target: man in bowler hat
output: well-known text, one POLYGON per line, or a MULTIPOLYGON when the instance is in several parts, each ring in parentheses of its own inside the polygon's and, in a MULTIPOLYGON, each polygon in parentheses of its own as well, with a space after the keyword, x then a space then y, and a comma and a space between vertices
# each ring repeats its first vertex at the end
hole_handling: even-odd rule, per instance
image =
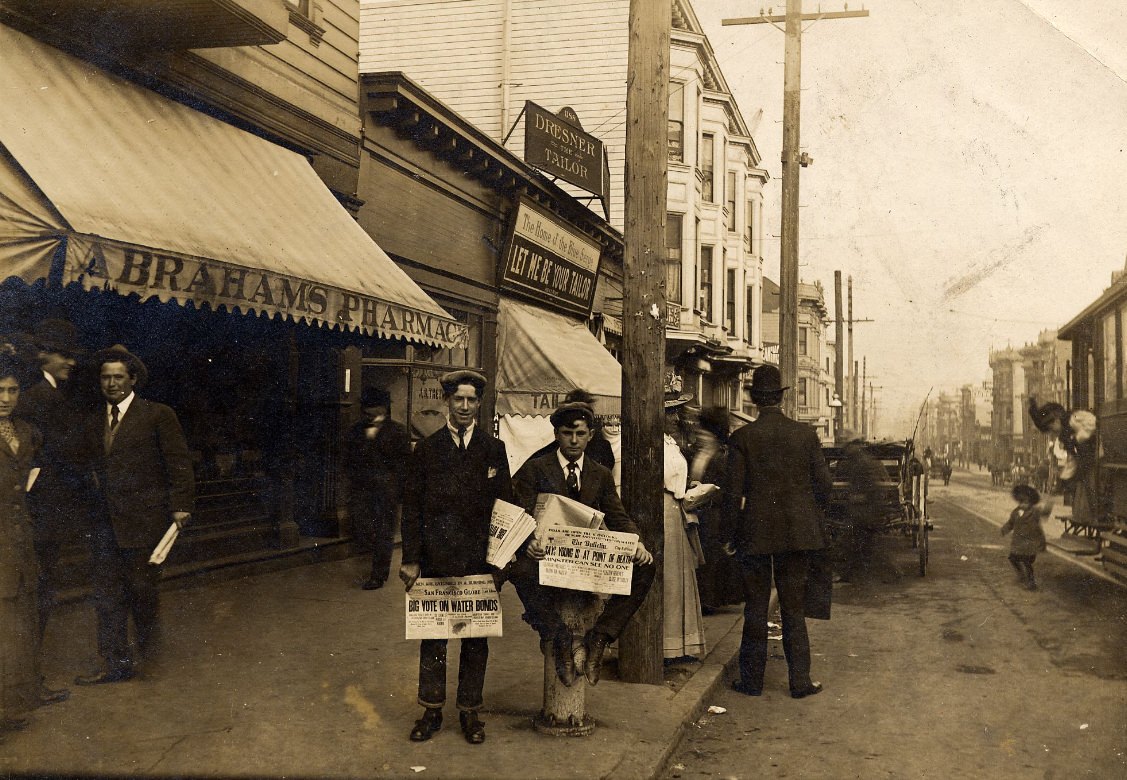
POLYGON ((349 507, 354 537, 363 545, 372 549, 372 563, 369 577, 362 587, 366 590, 380 589, 388 579, 394 540, 395 520, 401 498, 405 471, 411 452, 409 435, 403 425, 390 418, 391 402, 390 393, 383 388, 367 387, 362 391, 361 400, 362 419, 350 428, 345 439, 344 465, 349 484, 349 507))
POLYGON ((760 413, 756 421, 737 430, 729 439, 728 484, 724 499, 723 535, 733 547, 744 577, 745 604, 743 633, 739 656, 740 676, 732 686, 740 693, 761 696, 767 655, 768 608, 773 575, 781 609, 783 646, 788 665, 790 696, 800 698, 820 693, 822 685, 811 680, 809 640, 805 620, 805 588, 810 565, 809 552, 825 548, 823 525, 833 483, 817 435, 811 426, 788 419, 780 409, 784 388, 779 370, 773 365, 762 365, 753 372, 750 394, 760 413))
MULTIPOLYGON (((447 373, 438 378, 448 412, 447 424, 417 444, 409 464, 402 509, 402 563, 399 575, 409 592, 418 577, 455 577, 496 572, 486 561, 489 526, 495 499, 511 499, 510 476, 505 445, 476 422, 487 378, 476 371, 462 370, 447 373)), ((412 741, 428 741, 441 727, 446 693, 447 639, 425 639, 420 642, 418 703, 426 709, 409 734, 412 741)), ((462 734, 471 745, 485 742, 485 729, 477 714, 482 705, 488 650, 487 638, 467 638, 461 640, 457 700, 462 734)))
POLYGON ((99 351, 93 356, 104 401, 89 417, 84 438, 93 480, 99 499, 93 530, 94 591, 98 623, 98 647, 105 666, 97 673, 78 677, 75 682, 86 685, 120 682, 134 677, 137 659, 150 657, 159 638, 159 567, 147 561, 172 521, 181 528, 189 521, 194 501, 194 478, 191 455, 175 413, 167 406, 140 398, 135 391, 143 387, 149 374, 141 360, 120 345, 99 351), (133 615, 137 654, 128 641, 128 616, 133 615))
MULTIPOLYGON (((602 659, 606 646, 615 640, 644 600, 655 577, 653 557, 639 537, 633 558, 634 565, 630 595, 612 595, 584 639, 586 658, 583 669, 575 669, 571 633, 558 612, 557 589, 539 585, 539 561, 546 555, 542 543, 534 534, 517 555, 517 560, 506 569, 526 609, 525 618, 540 635, 543 649, 553 652, 557 676, 565 685, 571 686, 582 673, 593 686, 599 680, 602 659)), ((514 501, 531 514, 540 493, 564 495, 605 513, 604 523, 609 530, 636 534, 640 531, 625 510, 616 490, 611 471, 587 456, 585 451, 592 434, 595 418, 592 408, 583 402, 567 402, 558 407, 549 418, 556 433, 556 450, 526 462, 513 478, 514 501)))
MULTIPOLYGON (((85 529, 89 497, 84 489, 84 479, 79 462, 76 429, 76 414, 64 391, 81 350, 74 325, 62 319, 47 319, 37 323, 27 341, 42 375, 21 395, 14 415, 36 426, 44 439, 39 456, 40 474, 26 497, 33 526, 33 538, 38 564, 38 610, 39 644, 43 641, 47 623, 56 599, 55 579, 57 575, 62 546, 69 539, 79 537, 85 529)), ((46 701, 62 701, 68 692, 43 689, 40 698, 46 701)))

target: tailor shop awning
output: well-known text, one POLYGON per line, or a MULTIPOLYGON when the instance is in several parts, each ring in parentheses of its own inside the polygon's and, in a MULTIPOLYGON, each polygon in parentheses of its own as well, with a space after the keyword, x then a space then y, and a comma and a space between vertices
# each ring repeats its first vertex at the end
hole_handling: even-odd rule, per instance
POLYGON ((601 415, 621 413, 621 366, 582 323, 559 314, 503 298, 499 304, 498 325, 497 413, 516 415, 550 415, 569 390, 584 388, 597 398, 596 412, 601 415))
POLYGON ((0 198, 0 278, 16 276, 29 283, 42 279, 120 293, 269 315, 443 347, 461 345, 466 332, 383 252, 335 199, 304 157, 114 76, 0 24, 0 198))

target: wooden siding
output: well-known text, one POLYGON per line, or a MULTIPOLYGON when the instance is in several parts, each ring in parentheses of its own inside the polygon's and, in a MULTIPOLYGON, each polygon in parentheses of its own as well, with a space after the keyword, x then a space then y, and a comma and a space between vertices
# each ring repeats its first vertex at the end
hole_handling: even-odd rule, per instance
POLYGON ((389 2, 361 2, 359 72, 401 71, 491 137, 499 140, 504 136, 500 126, 500 108, 502 61, 502 26, 503 4, 498 0, 393 0, 389 2))

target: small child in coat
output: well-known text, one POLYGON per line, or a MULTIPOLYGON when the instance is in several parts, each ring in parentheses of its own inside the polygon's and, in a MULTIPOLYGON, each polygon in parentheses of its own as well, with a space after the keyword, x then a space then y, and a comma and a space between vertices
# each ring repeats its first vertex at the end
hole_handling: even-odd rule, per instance
POLYGON ((1013 487, 1011 494, 1018 505, 1012 512, 1008 520, 1001 528, 1002 536, 1012 531, 1013 535, 1009 560, 1027 590, 1037 590, 1033 572, 1033 564, 1038 553, 1046 549, 1046 539, 1041 524, 1043 519, 1051 513, 1052 503, 1047 501, 1042 503, 1040 494, 1035 488, 1027 484, 1018 484, 1013 487))

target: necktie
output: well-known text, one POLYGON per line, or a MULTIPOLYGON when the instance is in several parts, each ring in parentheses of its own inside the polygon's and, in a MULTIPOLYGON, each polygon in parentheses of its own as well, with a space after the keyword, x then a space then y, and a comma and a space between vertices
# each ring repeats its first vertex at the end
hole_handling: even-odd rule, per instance
POLYGON ((111 406, 111 410, 110 431, 113 432, 116 428, 119 423, 119 408, 116 404, 111 406))
POLYGON ((465 428, 459 426, 457 430, 458 438, 458 442, 459 450, 464 451, 466 450, 466 446, 464 437, 465 435, 465 428))
POLYGON ((572 498, 577 498, 579 494, 579 486, 575 463, 570 462, 567 464, 568 472, 566 482, 569 495, 572 498))
POLYGON ((19 441, 15 431, 14 425, 10 418, 0 418, 0 435, 7 443, 13 453, 18 453, 19 441))

